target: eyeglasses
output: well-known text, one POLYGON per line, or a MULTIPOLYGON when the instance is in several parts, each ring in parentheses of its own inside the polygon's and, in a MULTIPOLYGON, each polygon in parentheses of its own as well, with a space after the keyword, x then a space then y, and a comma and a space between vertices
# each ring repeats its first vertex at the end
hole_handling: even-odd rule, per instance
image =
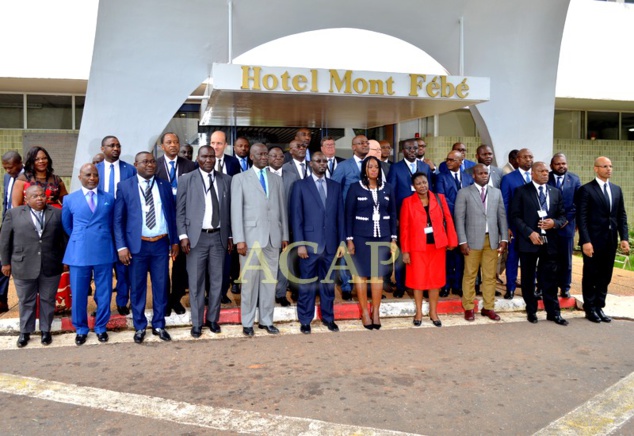
POLYGON ((143 160, 137 161, 138 164, 147 165, 154 165, 156 164, 156 160, 152 159, 150 160, 143 160))

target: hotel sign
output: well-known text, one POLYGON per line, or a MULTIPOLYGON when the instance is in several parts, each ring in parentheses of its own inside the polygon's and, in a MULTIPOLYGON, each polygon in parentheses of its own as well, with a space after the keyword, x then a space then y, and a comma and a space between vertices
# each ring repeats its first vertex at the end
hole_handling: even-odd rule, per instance
POLYGON ((213 89, 264 93, 307 94, 407 98, 416 99, 489 100, 490 82, 488 78, 443 75, 419 73, 397 73, 326 69, 291 68, 224 64, 213 64, 213 89))

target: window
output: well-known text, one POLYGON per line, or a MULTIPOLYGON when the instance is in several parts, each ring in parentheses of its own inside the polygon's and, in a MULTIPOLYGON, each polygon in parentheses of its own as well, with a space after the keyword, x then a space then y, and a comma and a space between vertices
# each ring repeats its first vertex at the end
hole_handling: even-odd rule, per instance
POLYGON ((619 112, 595 112, 587 111, 587 135, 586 139, 594 139, 619 140, 619 112))
POLYGON ((621 113, 621 140, 625 140, 634 141, 634 113, 621 113))
POLYGON ((554 121, 554 138, 561 139, 581 139, 581 125, 583 112, 579 111, 559 110, 555 110, 554 121))
POLYGON ((23 94, 0 94, 0 128, 15 129, 23 129, 23 94))
POLYGON ((27 95, 27 129, 72 129, 72 96, 37 95, 27 95))

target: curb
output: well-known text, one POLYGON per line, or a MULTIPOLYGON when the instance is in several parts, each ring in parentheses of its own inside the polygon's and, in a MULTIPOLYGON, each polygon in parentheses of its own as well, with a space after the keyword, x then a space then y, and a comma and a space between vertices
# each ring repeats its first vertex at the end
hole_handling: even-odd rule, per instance
MULTIPOLYGON (((380 316, 386 318, 413 317, 415 313, 414 300, 400 301, 391 300, 381 303, 380 316)), ((347 302, 334 304, 334 312, 335 320, 351 320, 360 319, 361 313, 358 303, 354 302, 347 302)), ((525 303, 521 297, 515 297, 511 300, 496 299, 494 310, 500 313, 516 312, 525 310, 525 303)), ((133 322, 131 315, 125 316, 114 313, 107 324, 107 330, 134 330, 133 322)), ((274 310, 274 322, 279 323, 298 321, 296 305, 286 307, 276 306, 274 310)), ((437 313, 445 315, 463 314, 462 303, 460 299, 438 301, 437 313)), ((221 309, 219 324, 241 324, 241 310, 237 307, 221 309)), ((51 328, 51 333, 67 333, 75 331, 69 315, 54 319, 51 328)), ((166 327, 191 327, 190 311, 188 310, 184 315, 173 314, 166 318, 166 327)), ((20 334, 19 317, 9 319, 0 319, 0 335, 20 334)), ((576 309, 583 306, 576 295, 569 299, 559 298, 560 309, 576 309)), ((476 313, 482 308, 482 299, 479 297, 474 300, 476 313)), ((429 305, 427 301, 423 301, 423 315, 429 315, 429 305)), ((152 310, 147 310, 145 314, 149 325, 153 315, 152 310)), ((94 325, 94 317, 88 316, 88 326, 92 329, 94 325)), ((320 308, 316 306, 315 319, 321 319, 320 308)), ((537 309, 544 310, 543 301, 539 300, 537 309)), ((36 330, 39 330, 39 319, 36 323, 36 330)), ((256 313, 256 323, 258 318, 256 313)))

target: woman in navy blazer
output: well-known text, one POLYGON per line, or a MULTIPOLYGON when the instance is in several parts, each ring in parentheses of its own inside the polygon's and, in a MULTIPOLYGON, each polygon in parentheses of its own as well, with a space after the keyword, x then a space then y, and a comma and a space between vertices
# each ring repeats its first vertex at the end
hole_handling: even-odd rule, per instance
POLYGON ((440 288, 444 286, 446 282, 445 265, 447 249, 453 249, 458 245, 457 236, 451 214, 443 194, 436 194, 430 193, 428 179, 426 174, 418 172, 412 175, 412 184, 416 192, 403 201, 400 216, 401 248, 403 255, 403 261, 406 265, 406 286, 414 290, 416 309, 414 320, 414 326, 421 326, 422 312, 423 289, 429 289, 429 315, 434 325, 438 327, 442 325, 436 311, 440 288))
POLYGON ((345 213, 346 217, 346 232, 348 253, 353 257, 355 270, 351 270, 362 314, 362 322, 365 328, 378 330, 381 326, 379 314, 383 285, 383 277, 389 270, 392 255, 396 250, 397 229, 396 202, 392 187, 388 184, 382 182, 382 172, 380 162, 375 156, 368 156, 362 164, 360 181, 350 186, 346 199, 345 213), (367 296, 367 281, 370 277, 372 300, 372 313, 368 315, 367 296))

